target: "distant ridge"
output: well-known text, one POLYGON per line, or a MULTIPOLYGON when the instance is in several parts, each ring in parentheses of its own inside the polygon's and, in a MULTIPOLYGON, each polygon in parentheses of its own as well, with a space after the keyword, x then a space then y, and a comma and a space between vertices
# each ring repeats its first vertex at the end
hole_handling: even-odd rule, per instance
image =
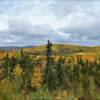
MULTIPOLYGON (((56 55, 66 55, 76 53, 80 53, 84 52, 87 53, 85 52, 90 53, 97 53, 95 54, 100 55, 100 46, 83 46, 77 45, 63 44, 53 44, 53 48, 52 46, 53 50, 53 53, 56 55)), ((22 47, 24 51, 27 51, 36 55, 45 55, 46 45, 43 45, 39 46, 14 46, 0 47, 0 50, 3 51, 17 50, 18 52, 22 47)))
POLYGON ((10 50, 15 49, 15 50, 23 48, 30 48, 34 46, 6 46, 4 47, 0 47, 0 50, 5 50, 3 51, 10 50))

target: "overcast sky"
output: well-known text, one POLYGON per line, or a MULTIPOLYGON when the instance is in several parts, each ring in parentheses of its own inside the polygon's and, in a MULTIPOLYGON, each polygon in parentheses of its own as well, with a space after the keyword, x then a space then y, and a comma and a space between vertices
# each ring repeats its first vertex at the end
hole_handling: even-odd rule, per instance
POLYGON ((54 43, 70 44, 87 45, 100 45, 100 1, 98 0, 0 0, 0 46, 17 46, 36 45, 41 45, 46 44, 46 43, 48 39, 52 41, 54 43))

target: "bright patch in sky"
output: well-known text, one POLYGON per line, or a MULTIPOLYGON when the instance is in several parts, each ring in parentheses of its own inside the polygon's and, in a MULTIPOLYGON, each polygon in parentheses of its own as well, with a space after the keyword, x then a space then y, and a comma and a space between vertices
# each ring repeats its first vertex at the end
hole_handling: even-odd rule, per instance
POLYGON ((0 1, 0 46, 15 46, 24 45, 22 46, 29 45, 41 45, 46 43, 48 39, 55 43, 73 44, 86 45, 100 45, 99 40, 100 42, 100 1, 96 0, 4 0, 0 1))

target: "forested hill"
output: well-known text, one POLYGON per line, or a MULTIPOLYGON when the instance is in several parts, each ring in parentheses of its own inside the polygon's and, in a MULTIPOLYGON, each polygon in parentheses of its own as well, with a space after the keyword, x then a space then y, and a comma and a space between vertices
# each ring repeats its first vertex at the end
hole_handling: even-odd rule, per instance
MULTIPOLYGON (((52 50, 53 48, 53 54, 58 55, 66 55, 76 53, 92 53, 93 54, 100 55, 100 46, 96 46, 92 47, 86 46, 72 45, 57 44, 53 44, 52 50)), ((42 46, 33 46, 19 47, 5 47, 1 48, 3 47, 0 48, 1 50, 0 49, 1 52, 5 51, 6 53, 7 50, 10 51, 12 50, 16 52, 19 51, 20 51, 21 48, 26 51, 29 52, 30 52, 36 55, 44 55, 45 54, 46 46, 44 45, 42 46)))
MULTIPOLYGON (((52 50, 53 48, 53 54, 58 55, 66 55, 76 53, 92 53, 98 55, 100 54, 100 46, 91 47, 85 46, 71 45, 65 45, 57 44, 53 44, 52 50)), ((36 46, 34 47, 28 48, 24 48, 25 51, 28 51, 33 53, 37 55, 39 54, 44 55, 45 53, 46 46, 36 46)))

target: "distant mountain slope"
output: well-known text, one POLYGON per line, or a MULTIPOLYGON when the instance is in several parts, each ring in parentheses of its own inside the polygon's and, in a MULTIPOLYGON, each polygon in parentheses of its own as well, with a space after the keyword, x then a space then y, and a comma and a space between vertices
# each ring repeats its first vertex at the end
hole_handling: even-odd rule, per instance
POLYGON ((22 46, 24 47, 18 46, 3 46, 5 47, 0 47, 0 50, 5 50, 3 51, 15 49, 26 48, 31 48, 33 46, 22 46))

